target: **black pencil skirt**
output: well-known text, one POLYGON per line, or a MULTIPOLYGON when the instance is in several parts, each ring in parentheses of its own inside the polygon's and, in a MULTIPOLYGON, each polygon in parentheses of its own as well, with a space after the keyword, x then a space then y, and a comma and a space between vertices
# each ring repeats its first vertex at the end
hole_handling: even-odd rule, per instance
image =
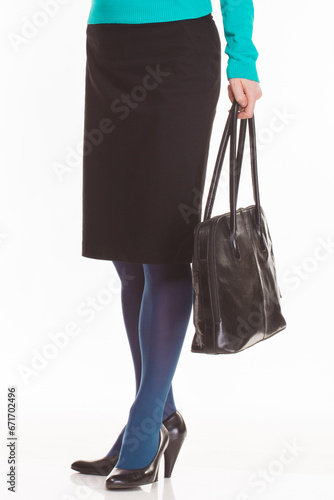
POLYGON ((82 243, 82 255, 90 258, 142 263, 179 263, 192 261, 195 226, 202 218, 202 201, 211 133, 221 86, 221 48, 220 37, 213 18, 210 14, 199 18, 167 22, 136 24, 88 24, 86 34, 86 73, 83 152, 82 243))

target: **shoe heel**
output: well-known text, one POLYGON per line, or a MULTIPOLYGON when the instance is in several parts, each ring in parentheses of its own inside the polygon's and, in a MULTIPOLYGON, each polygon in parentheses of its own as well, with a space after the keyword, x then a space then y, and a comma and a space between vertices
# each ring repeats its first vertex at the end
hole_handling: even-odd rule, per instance
POLYGON ((171 477, 172 472, 177 458, 180 450, 182 446, 184 439, 174 440, 170 439, 167 447, 164 453, 164 477, 167 478, 171 477))
POLYGON ((160 464, 158 464, 155 476, 153 482, 157 482, 158 481, 159 471, 160 464))

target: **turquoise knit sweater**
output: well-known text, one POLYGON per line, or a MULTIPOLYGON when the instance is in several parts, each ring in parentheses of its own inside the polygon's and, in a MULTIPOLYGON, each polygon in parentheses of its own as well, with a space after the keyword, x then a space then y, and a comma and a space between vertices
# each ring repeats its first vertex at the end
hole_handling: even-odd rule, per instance
MULTIPOLYGON (((88 24, 111 23, 121 23, 132 24, 170 21, 202 17, 212 12, 211 0, 93 0, 89 14, 88 24)), ((220 0, 223 21, 224 35, 226 40, 225 53, 229 56, 226 71, 227 79, 234 78, 245 78, 259 82, 256 66, 256 61, 258 57, 258 52, 252 40, 254 13, 253 0, 220 0)))

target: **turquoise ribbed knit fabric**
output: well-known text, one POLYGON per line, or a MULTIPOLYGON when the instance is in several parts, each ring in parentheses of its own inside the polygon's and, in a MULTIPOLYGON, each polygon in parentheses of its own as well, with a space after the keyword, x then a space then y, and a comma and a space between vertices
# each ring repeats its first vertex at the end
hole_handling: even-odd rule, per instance
MULTIPOLYGON (((92 0, 87 24, 116 23, 137 24, 141 23, 162 22, 196 18, 210 14, 212 10, 211 0, 92 0)), ((225 52, 228 56, 228 62, 226 70, 227 79, 234 78, 245 78, 259 82, 256 66, 256 61, 258 57, 258 52, 252 40, 254 13, 253 0, 220 0, 226 44, 225 52)))

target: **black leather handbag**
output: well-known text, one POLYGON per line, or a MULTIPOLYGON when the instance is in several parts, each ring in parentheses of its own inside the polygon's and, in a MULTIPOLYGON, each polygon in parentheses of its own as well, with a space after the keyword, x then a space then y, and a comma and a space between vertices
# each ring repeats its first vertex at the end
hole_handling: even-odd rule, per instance
POLYGON ((194 250, 192 259, 193 291, 193 320, 195 331, 190 352, 213 354, 237 353, 273 335, 286 328, 286 322, 282 314, 280 303, 281 292, 278 286, 272 242, 265 214, 260 204, 257 167, 256 139, 254 115, 250 119, 238 119, 238 101, 234 100, 225 127, 219 149, 203 218, 194 229, 194 250), (236 209, 237 199, 247 122, 249 130, 251 165, 254 205, 236 209), (229 180, 230 212, 210 218, 228 140, 230 140, 230 163, 229 180), (236 156, 237 126, 239 120, 240 124, 239 133, 238 151, 236 156))

